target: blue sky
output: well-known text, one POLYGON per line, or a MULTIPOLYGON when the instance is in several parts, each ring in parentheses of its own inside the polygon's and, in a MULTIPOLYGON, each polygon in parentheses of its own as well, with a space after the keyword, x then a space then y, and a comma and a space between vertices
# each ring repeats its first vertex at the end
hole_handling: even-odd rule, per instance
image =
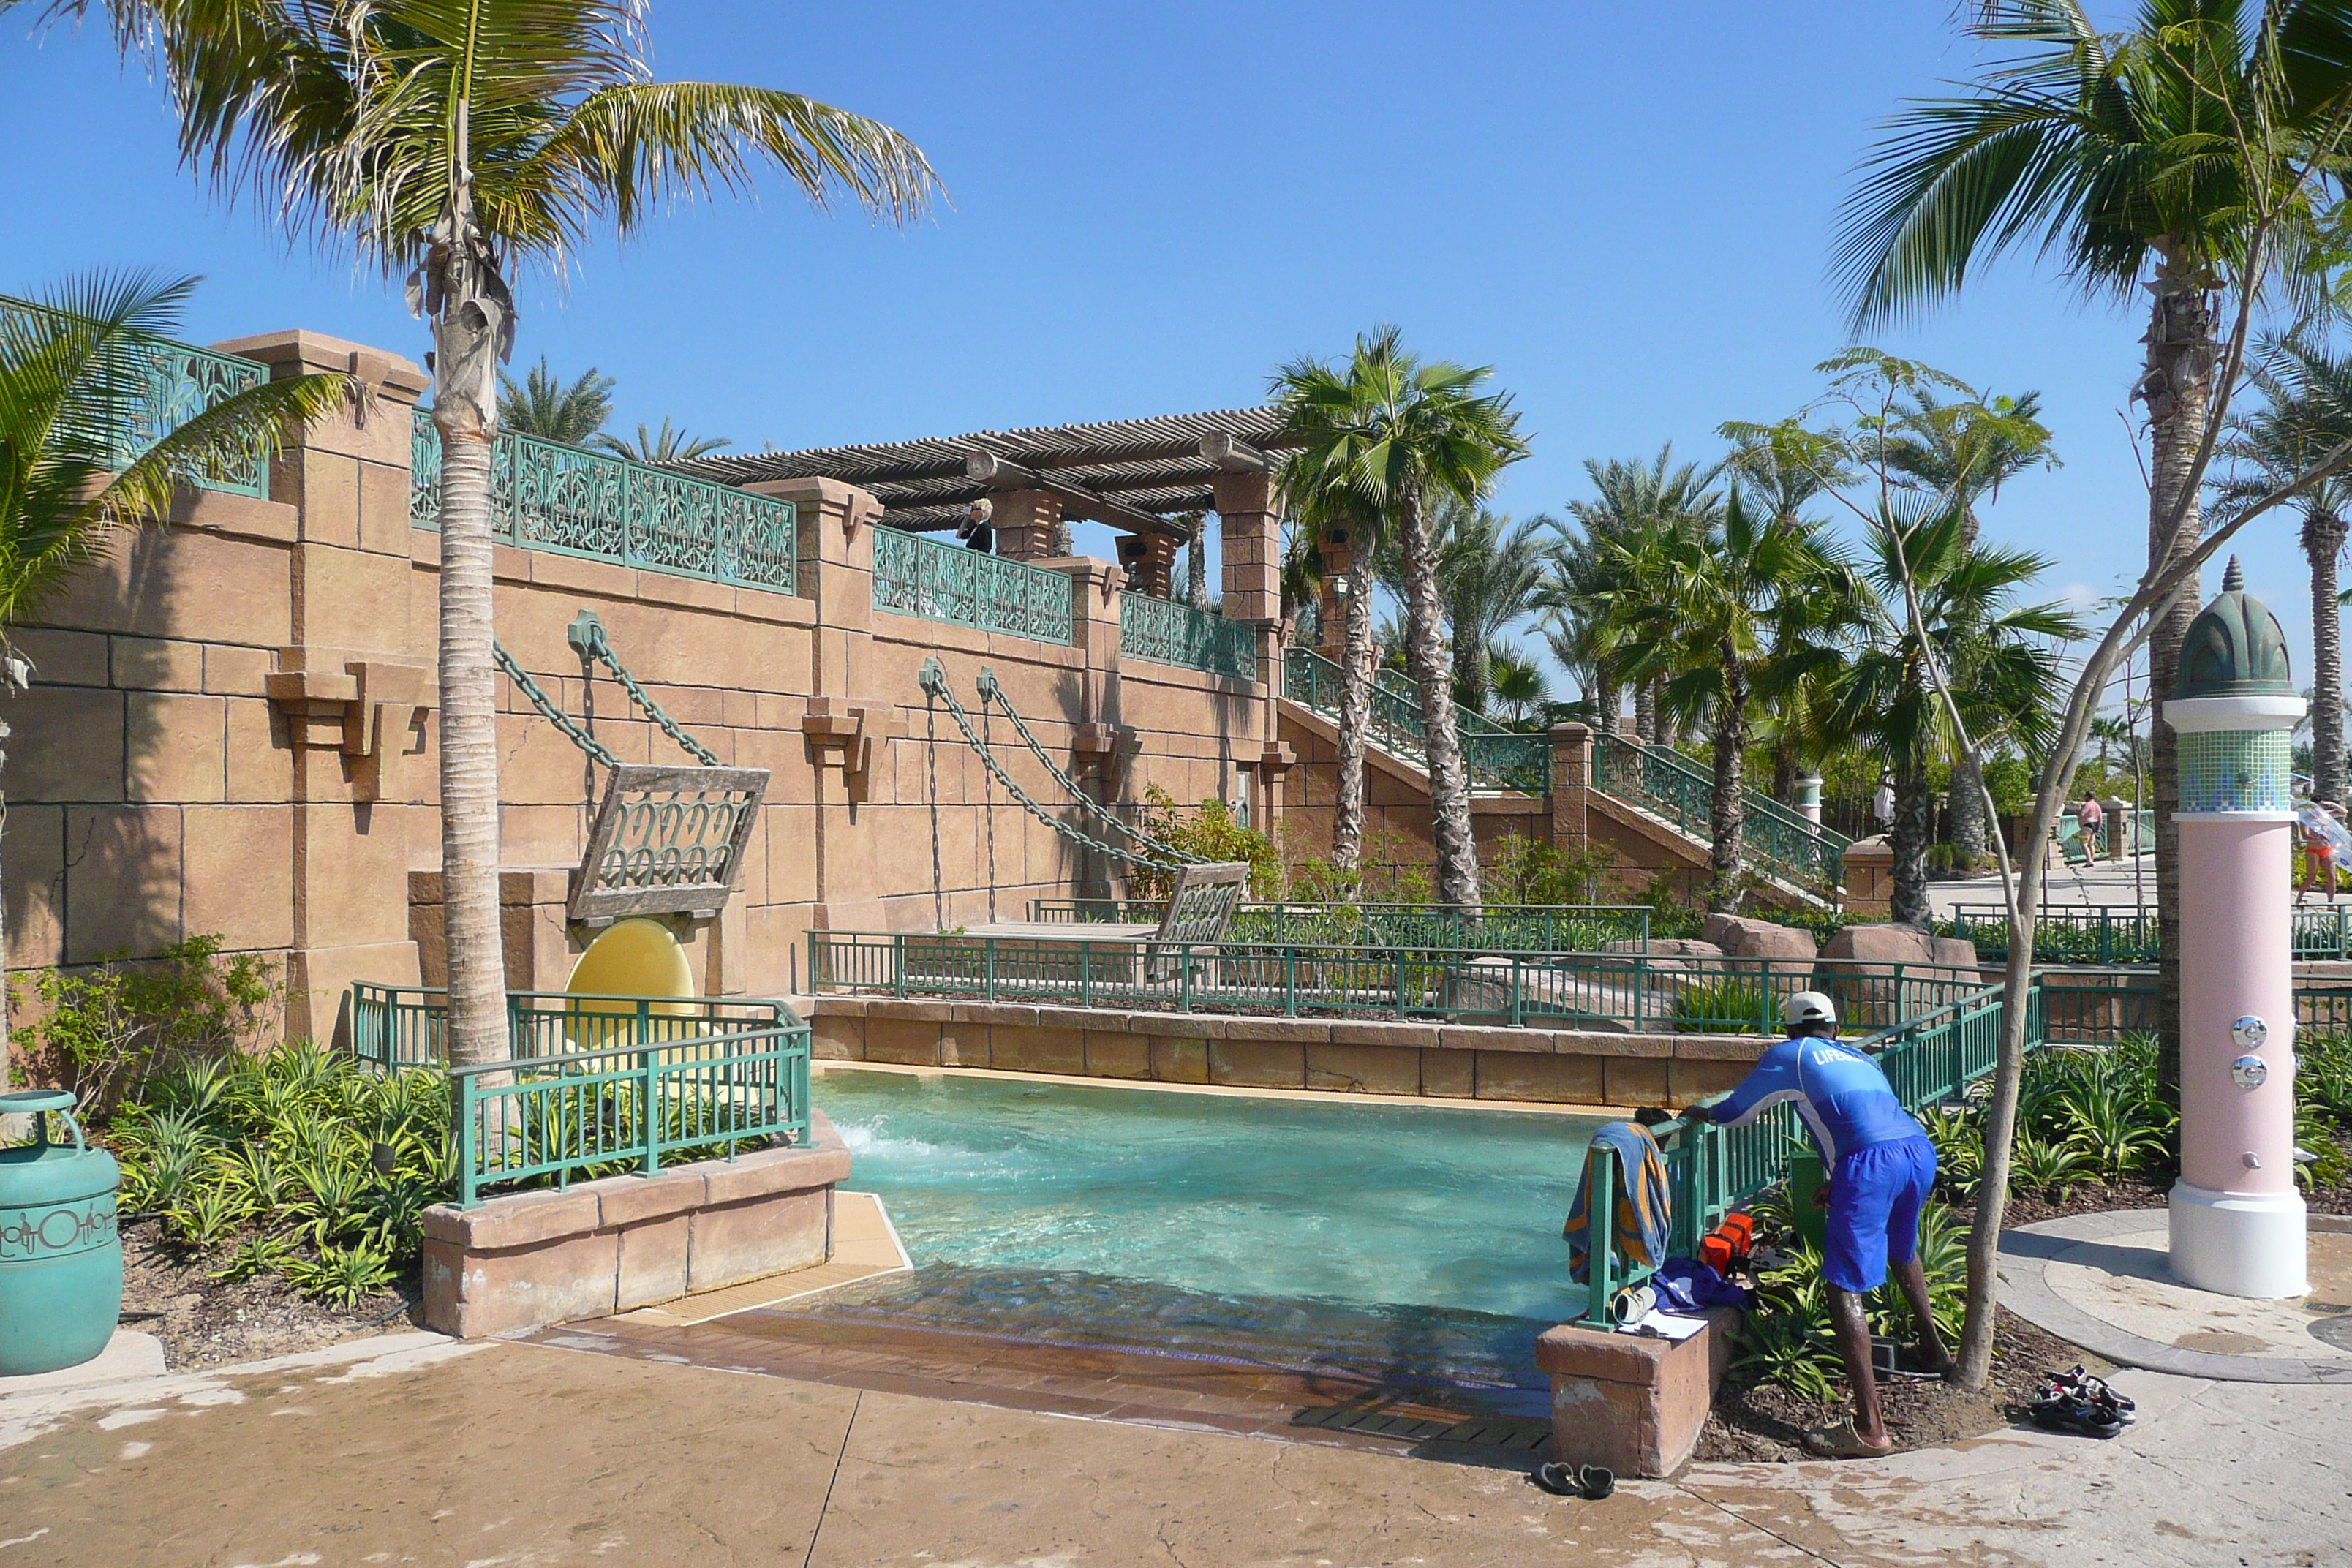
MULTIPOLYGON (((756 203, 681 208, 625 249, 605 244, 575 258, 566 278, 526 280, 519 363, 547 353, 562 373, 593 364, 619 379, 617 428, 667 416, 752 450, 1250 405, 1285 358, 1342 353, 1357 331, 1392 320, 1422 353, 1492 364, 1522 409, 1534 455, 1507 474, 1496 504, 1514 512, 1556 510, 1582 492, 1584 458, 1715 452, 1719 421, 1779 417, 1818 390, 1811 365, 1849 341, 1824 273, 1829 235, 1854 163, 1895 100, 1974 67, 1942 0, 1838 5, 1257 4, 805 6, 660 0, 650 17, 659 73, 787 87, 888 121, 929 153, 954 204, 902 233, 848 212, 819 216, 778 183, 756 203)), ((37 152, 7 161, 0 290, 21 290, 79 268, 139 264, 205 274, 187 334, 200 342, 297 324, 421 356, 425 339, 385 281, 277 235, 260 214, 226 211, 176 167, 163 98, 94 31, 27 39, 16 18, 0 45, 0 142, 37 152)), ((2126 395, 2139 359, 2137 305, 2086 304, 2029 255, 1986 273, 1961 302, 1875 342, 2000 392, 2042 391, 2064 467, 2017 482, 1988 517, 1989 532, 2053 556, 2052 595, 2114 593, 2145 555, 2145 500, 2126 395)), ((2307 669, 2308 584, 2284 518, 2245 545, 2251 585, 2277 609, 2307 669)))

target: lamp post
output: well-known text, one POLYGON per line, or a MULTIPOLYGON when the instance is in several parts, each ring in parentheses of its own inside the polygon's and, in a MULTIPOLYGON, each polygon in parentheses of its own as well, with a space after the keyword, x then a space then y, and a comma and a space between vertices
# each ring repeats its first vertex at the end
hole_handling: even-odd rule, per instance
POLYGON ((2234 1296, 2272 1300, 2306 1291, 2305 1209, 2294 1182, 2291 850, 2295 822, 2290 776, 2291 732, 2306 708, 2292 681, 2280 623, 2260 602, 2244 593, 2241 568, 2232 558, 2221 593, 2191 624, 2183 645, 2178 689, 2161 713, 2179 737, 2182 931, 2180 1024, 2181 1173, 2168 1202, 2173 1272, 2189 1286, 2234 1296))

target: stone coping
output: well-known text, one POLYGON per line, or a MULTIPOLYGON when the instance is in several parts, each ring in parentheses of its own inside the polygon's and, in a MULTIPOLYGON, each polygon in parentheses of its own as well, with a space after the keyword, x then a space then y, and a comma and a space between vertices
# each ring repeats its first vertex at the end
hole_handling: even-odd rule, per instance
MULTIPOLYGON (((2116 1363, 2177 1375, 2220 1381, 2277 1384, 2352 1384, 2352 1355, 2263 1357, 2187 1349, 2150 1339, 2094 1315, 2062 1293, 2062 1283, 2050 1279, 2053 1264, 2072 1265, 2098 1272, 2134 1274, 2133 1263, 2144 1256, 2136 1248, 2125 1257, 2115 1244, 2121 1238, 2167 1229, 2169 1216, 2164 1209, 2141 1209, 2069 1215, 2004 1231, 2000 1249, 2002 1303, 2038 1327, 2116 1363)), ((2314 1232, 2334 1232, 2336 1226, 2314 1224, 2314 1232)), ((2333 1216, 2313 1215, 2315 1223, 2333 1216)))
POLYGON ((1656 1034, 1423 1023, 1083 1008, 1068 1006, 826 994, 810 999, 808 1017, 845 1016, 1084 1029, 1183 1038, 1366 1046, 1745 1062, 1756 1060, 1775 1040, 1758 1036, 1656 1034))
POLYGON ((1104 1078, 961 1066, 925 1066, 868 1060, 820 1058, 812 1062, 812 1074, 820 1079, 833 1074, 884 1073, 925 1079, 970 1079, 1096 1089, 1131 1089, 1147 1092, 1282 1100, 1353 1107, 1371 1106, 1539 1116, 1570 1116, 1604 1120, 1631 1120, 1638 1107, 1580 1102, 1531 1102, 1431 1095, 1409 1095, 1325 1089, 1265 1088, 1215 1084, 1104 1078))
POLYGON ((841 1136, 822 1111, 811 1111, 811 1143, 694 1162, 662 1170, 654 1175, 623 1174, 572 1184, 567 1190, 538 1189, 490 1197, 470 1208, 446 1204, 433 1205, 422 1215, 425 1238, 452 1244, 473 1253, 504 1250, 773 1194, 834 1185, 848 1178, 851 1158, 841 1136))

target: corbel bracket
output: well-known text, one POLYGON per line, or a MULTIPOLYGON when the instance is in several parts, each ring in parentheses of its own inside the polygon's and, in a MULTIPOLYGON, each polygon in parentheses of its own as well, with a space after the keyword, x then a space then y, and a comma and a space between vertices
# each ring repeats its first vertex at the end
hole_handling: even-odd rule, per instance
POLYGON ((406 753, 403 735, 437 704, 436 672, 425 666, 310 647, 280 648, 278 669, 265 676, 265 695, 286 716, 290 744, 297 748, 332 749, 351 760, 346 768, 357 801, 367 802, 400 797, 400 759, 406 753))

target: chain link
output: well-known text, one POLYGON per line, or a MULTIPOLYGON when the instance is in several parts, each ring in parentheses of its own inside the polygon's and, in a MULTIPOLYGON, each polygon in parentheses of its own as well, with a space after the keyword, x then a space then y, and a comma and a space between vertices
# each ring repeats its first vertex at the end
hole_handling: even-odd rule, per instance
POLYGON ((519 662, 494 638, 493 645, 494 660, 544 717, 593 759, 616 770, 624 764, 616 755, 581 727, 550 700, 519 662))
POLYGON ((646 693, 618 658, 599 620, 584 613, 572 626, 573 645, 587 658, 604 664, 624 688, 631 701, 682 749, 709 768, 722 765, 719 758, 684 730, 646 693))
POLYGON ((1169 873, 1181 873, 1183 865, 1118 847, 1088 836, 1085 832, 1059 820, 1022 789, 974 731, 963 708, 955 697, 937 659, 927 658, 920 673, 919 682, 926 694, 942 700, 967 740, 996 779, 1004 784, 1016 803, 1059 836, 1118 860, 1169 873))
POLYGON ((1209 864, 1208 858, 1193 855, 1146 835, 1093 800, 1076 782, 1065 773, 1032 734, 1023 719, 1013 708, 1003 686, 985 667, 975 684, 984 708, 992 700, 1006 712, 1023 741, 1059 784, 1073 795, 1082 809, 1160 854, 1184 864, 1209 864))

